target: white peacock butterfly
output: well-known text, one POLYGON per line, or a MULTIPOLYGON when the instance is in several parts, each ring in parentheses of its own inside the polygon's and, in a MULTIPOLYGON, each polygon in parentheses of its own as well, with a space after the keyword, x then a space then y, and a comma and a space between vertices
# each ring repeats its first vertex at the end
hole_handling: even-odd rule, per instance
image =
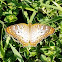
POLYGON ((29 45, 30 43, 30 46, 34 46, 35 47, 40 41, 44 39, 50 35, 54 33, 55 29, 49 26, 44 25, 40 24, 34 24, 28 23, 30 24, 21 23, 19 24, 12 25, 6 28, 6 32, 10 35, 18 40, 24 47, 29 45))

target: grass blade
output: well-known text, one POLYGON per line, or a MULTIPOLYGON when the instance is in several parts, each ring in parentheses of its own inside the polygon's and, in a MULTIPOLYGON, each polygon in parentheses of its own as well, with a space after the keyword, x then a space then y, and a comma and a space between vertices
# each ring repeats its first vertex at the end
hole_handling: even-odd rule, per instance
POLYGON ((13 52, 16 56, 17 58, 20 62, 24 62, 22 57, 18 51, 10 44, 10 46, 13 52))

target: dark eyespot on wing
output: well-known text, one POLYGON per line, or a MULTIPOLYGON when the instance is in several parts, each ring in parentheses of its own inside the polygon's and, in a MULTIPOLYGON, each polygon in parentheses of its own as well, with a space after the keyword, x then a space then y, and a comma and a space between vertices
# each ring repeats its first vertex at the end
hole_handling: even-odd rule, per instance
POLYGON ((16 39, 15 37, 14 39, 18 41, 17 37, 16 39))

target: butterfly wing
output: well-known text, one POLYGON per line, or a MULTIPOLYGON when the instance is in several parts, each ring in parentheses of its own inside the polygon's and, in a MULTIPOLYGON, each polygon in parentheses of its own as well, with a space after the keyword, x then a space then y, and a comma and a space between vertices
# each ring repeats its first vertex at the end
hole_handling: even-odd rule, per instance
POLYGON ((6 32, 10 35, 16 39, 21 43, 24 45, 22 46, 28 46, 29 38, 29 29, 28 25, 24 23, 22 23, 18 24, 12 25, 6 28, 6 32))
POLYGON ((38 24, 33 24, 30 29, 30 45, 35 47, 37 44, 38 43, 45 38, 50 35, 54 33, 55 29, 49 26, 38 24))

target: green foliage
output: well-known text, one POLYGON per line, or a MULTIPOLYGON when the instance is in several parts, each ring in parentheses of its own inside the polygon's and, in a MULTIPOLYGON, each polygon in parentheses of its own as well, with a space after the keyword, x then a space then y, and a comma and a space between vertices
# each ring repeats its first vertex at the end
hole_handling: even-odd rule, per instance
POLYGON ((18 19, 17 18, 15 15, 9 15, 5 17, 4 21, 9 23, 14 22, 18 19))
POLYGON ((1 33, 0 37, 1 35, 0 42, 0 59, 1 59, 0 61, 7 62, 13 62, 17 61, 22 62, 62 62, 62 50, 61 52, 62 48, 62 1, 60 0, 54 0, 56 1, 52 0, 0 0, 0 35, 1 33), (55 33, 42 41, 38 44, 37 45, 36 47, 23 47, 22 45, 12 41, 15 41, 8 36, 7 35, 5 31, 5 28, 10 25, 17 23, 21 23, 19 22, 34 23, 38 23, 47 25, 55 28, 55 33))

